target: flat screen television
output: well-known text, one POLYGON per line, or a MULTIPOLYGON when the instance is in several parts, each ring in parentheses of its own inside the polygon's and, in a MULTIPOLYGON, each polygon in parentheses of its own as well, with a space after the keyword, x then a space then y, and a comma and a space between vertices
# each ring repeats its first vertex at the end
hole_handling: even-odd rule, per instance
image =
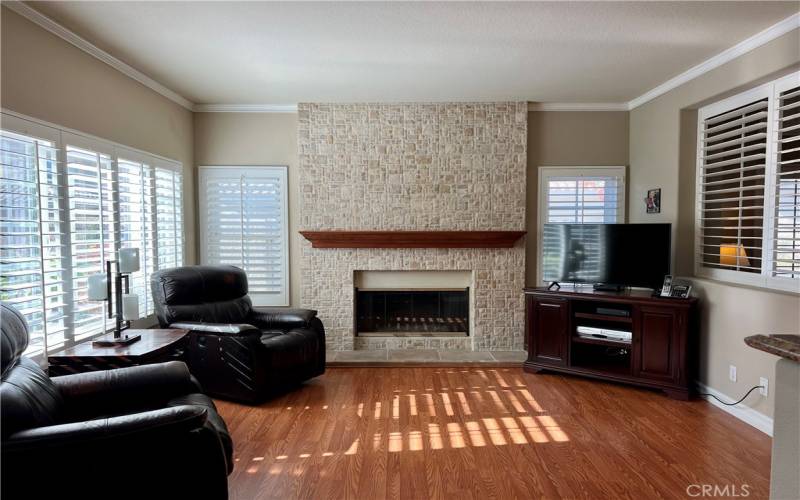
POLYGON ((670 274, 670 252, 671 224, 545 224, 543 234, 543 250, 542 267, 543 279, 548 282, 571 283, 586 283, 651 288, 659 288, 663 282, 664 276, 670 274))

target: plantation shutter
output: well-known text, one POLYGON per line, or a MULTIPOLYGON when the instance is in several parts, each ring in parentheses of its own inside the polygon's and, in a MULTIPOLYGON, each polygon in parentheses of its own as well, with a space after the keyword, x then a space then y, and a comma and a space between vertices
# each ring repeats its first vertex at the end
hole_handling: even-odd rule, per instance
POLYGON ((772 258, 771 275, 783 278, 800 278, 800 87, 796 78, 776 86, 776 110, 777 114, 776 133, 776 150, 775 209, 773 226, 774 234, 772 246, 772 258))
POLYGON ((700 205, 698 259, 701 266, 751 273, 761 273, 767 148, 768 108, 768 99, 764 97, 750 101, 704 119, 701 132, 699 192, 698 196, 700 205))
POLYGON ((26 130, 26 135, 5 130, 0 131, 0 241, 0 299, 11 304, 20 311, 28 323, 30 338, 25 355, 41 359, 46 352, 48 342, 55 344, 63 342, 66 325, 66 262, 61 234, 64 221, 62 188, 63 180, 58 167, 58 131, 45 127, 25 126, 13 118, 3 118, 3 126, 16 125, 15 129, 26 130))
POLYGON ((176 170, 158 167, 155 169, 157 222, 158 232, 158 269, 164 269, 181 266, 183 262, 183 256, 182 197, 182 174, 176 170))
POLYGON ((153 305, 148 281, 161 256, 164 266, 182 265, 183 228, 181 167, 179 163, 119 147, 109 142, 41 124, 2 112, 2 128, 0 132, 0 285, 0 299, 8 302, 21 311, 29 325, 31 339, 25 355, 43 361, 48 353, 106 332, 114 323, 107 318, 106 302, 88 301, 88 276, 105 271, 105 260, 116 260, 120 247, 140 248, 141 270, 132 275, 131 292, 139 295, 141 315, 153 313, 153 305), (156 168, 157 164, 168 183, 162 187, 160 205, 156 203, 156 168), (156 214, 157 207, 161 209, 164 241, 161 253, 156 214))
POLYGON ((105 273, 105 260, 115 260, 117 255, 116 224, 117 207, 115 197, 116 182, 111 153, 102 151, 94 144, 80 137, 63 134, 66 153, 66 168, 71 264, 72 332, 75 340, 79 341, 104 331, 112 326, 106 315, 106 302, 88 301, 88 276, 99 273, 105 273))
POLYGON ((622 215, 624 208, 621 193, 624 189, 624 179, 622 173, 610 172, 594 172, 588 171, 584 174, 568 175, 561 173, 554 173, 546 177, 546 223, 600 224, 622 222, 622 215))
POLYGON ((154 203, 153 168, 145 162, 128 159, 138 156, 129 152, 121 152, 125 156, 120 156, 117 161, 118 168, 120 235, 120 248, 138 248, 140 257, 140 270, 130 275, 130 292, 137 295, 139 300, 139 311, 150 314, 153 309, 149 280, 155 269, 155 256, 156 240, 154 216, 152 207, 154 203))
POLYGON ((202 247, 201 255, 203 263, 214 265, 224 264, 233 265, 244 269, 248 277, 249 293, 255 305, 288 305, 288 231, 287 208, 287 172, 285 167, 201 167, 200 180, 201 233, 202 247))
MULTIPOLYGON (((625 167, 539 167, 539 241, 551 245, 561 245, 560 239, 546 236, 544 231, 557 231, 556 227, 544 225, 549 223, 578 224, 603 224, 624 223, 625 205, 625 167)), ((556 262, 544 262, 543 255, 549 251, 557 251, 557 248, 540 248, 537 254, 540 281, 551 281, 560 274, 556 262)), ((595 228, 588 227, 583 231, 587 240, 593 239, 599 241, 601 232, 595 228)), ((584 274, 596 276, 599 268, 599 262, 587 262, 584 274)))

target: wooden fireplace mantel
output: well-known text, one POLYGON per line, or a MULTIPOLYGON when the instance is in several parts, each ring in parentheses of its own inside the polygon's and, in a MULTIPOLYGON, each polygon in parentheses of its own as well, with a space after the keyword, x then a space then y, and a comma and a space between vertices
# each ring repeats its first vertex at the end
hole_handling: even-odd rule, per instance
POLYGON ((300 231, 301 235, 311 242, 313 248, 508 248, 513 247, 516 241, 526 234, 526 231, 300 231))

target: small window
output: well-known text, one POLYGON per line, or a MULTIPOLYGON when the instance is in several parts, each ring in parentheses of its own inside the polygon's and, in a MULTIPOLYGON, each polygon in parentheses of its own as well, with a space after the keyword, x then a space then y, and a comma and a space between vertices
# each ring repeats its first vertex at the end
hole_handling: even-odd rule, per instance
MULTIPOLYGON (((603 167, 585 166, 587 167, 539 167, 539 189, 538 242, 543 241, 543 228, 546 223, 585 224, 603 224, 624 223, 625 207, 625 166, 603 167)), ((541 283, 542 269, 542 248, 538 248, 538 271, 541 283)))
POLYGON ((199 187, 200 209, 201 263, 212 265, 228 264, 242 268, 247 273, 250 296, 255 306, 289 306, 288 262, 287 166, 262 166, 232 167, 200 167, 199 187))

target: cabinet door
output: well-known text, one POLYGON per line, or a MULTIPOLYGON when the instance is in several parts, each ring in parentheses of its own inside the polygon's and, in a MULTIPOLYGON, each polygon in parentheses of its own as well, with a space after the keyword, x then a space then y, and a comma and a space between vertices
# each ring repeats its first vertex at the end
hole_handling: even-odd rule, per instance
POLYGON ((634 340, 636 344, 634 348, 634 375, 643 378, 662 381, 675 382, 679 379, 679 348, 678 344, 681 315, 676 314, 675 310, 669 308, 642 306, 637 309, 634 318, 634 340))
POLYGON ((569 326, 568 301, 559 299, 541 299, 529 296, 527 303, 528 309, 529 348, 529 361, 560 366, 565 366, 567 362, 569 339, 569 326))

